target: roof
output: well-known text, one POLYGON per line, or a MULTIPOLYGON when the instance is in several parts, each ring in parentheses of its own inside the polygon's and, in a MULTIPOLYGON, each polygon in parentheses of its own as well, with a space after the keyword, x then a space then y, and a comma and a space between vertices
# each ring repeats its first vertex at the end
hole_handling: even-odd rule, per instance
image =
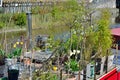
POLYGON ((111 34, 113 35, 120 36, 120 28, 113 28, 115 29, 111 29, 111 34))

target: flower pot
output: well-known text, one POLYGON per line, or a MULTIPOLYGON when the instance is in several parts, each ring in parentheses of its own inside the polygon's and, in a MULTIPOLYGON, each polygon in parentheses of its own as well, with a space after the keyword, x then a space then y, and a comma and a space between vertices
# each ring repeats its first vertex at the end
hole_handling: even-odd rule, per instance
POLYGON ((18 80, 19 72, 19 70, 15 69, 10 69, 12 70, 8 70, 8 80, 18 80))

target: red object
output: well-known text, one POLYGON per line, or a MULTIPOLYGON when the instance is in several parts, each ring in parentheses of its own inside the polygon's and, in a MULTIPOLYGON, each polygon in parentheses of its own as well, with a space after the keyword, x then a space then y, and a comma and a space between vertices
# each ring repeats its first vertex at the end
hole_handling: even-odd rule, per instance
MULTIPOLYGON (((120 28, 115 28, 111 30, 111 33, 113 37, 113 44, 118 44, 118 48, 120 51, 120 28)), ((116 49, 116 47, 114 45, 112 48, 116 49)))
POLYGON ((97 80, 120 80, 120 76, 119 78, 120 74, 120 71, 119 73, 115 67, 114 69, 109 72, 108 73, 104 75, 100 78, 97 80))
POLYGON ((120 28, 115 28, 111 30, 111 34, 117 36, 119 36, 120 38, 120 28))

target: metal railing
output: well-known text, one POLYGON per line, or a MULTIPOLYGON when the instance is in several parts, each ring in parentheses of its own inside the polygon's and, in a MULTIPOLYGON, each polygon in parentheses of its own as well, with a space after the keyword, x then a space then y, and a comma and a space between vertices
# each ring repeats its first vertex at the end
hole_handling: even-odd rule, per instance
POLYGON ((91 8, 115 8, 116 4, 116 0, 93 0, 91 4, 90 5, 91 8))

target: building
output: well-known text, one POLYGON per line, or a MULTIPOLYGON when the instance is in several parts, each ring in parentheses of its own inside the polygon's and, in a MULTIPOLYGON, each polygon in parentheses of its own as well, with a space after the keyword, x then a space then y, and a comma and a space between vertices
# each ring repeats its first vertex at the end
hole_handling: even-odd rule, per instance
MULTIPOLYGON (((13 13, 18 12, 25 12, 31 10, 31 8, 34 8, 36 6, 40 6, 47 5, 45 6, 52 5, 54 4, 52 3, 57 3, 62 2, 67 0, 1 0, 1 4, 3 12, 8 13, 9 12, 13 13)), ((92 0, 85 0, 86 3, 88 3, 92 2, 92 0)), ((78 0, 78 2, 81 2, 81 0, 78 0)))

